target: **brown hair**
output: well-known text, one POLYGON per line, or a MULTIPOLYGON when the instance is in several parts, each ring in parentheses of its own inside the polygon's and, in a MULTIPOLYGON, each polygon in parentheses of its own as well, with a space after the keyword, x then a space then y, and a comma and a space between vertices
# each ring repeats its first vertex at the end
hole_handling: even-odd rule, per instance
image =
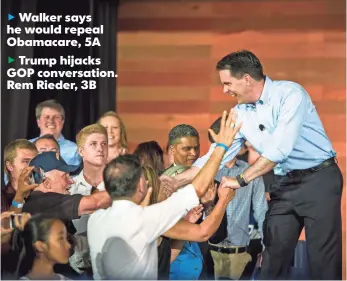
POLYGON ((115 112, 113 111, 109 111, 105 113, 98 119, 97 123, 100 124, 101 119, 105 117, 109 117, 110 116, 115 118, 119 121, 120 127, 120 142, 121 148, 129 149, 128 148, 128 144, 126 130, 123 122, 119 115, 115 112))
POLYGON ((36 119, 40 119, 42 112, 43 109, 45 108, 49 108, 54 109, 60 112, 62 116, 62 119, 65 120, 65 111, 63 107, 60 103, 53 99, 49 99, 51 100, 47 100, 40 103, 36 106, 35 111, 36 119))
POLYGON ((136 148, 134 152, 134 154, 138 156, 141 160, 141 164, 145 166, 151 166, 155 171, 158 175, 160 175, 164 172, 164 168, 163 151, 159 144, 155 141, 150 141, 148 142, 144 142, 139 144, 136 148))
POLYGON ((76 136, 76 142, 78 147, 82 147, 85 143, 86 140, 89 135, 94 134, 96 133, 105 135, 107 140, 107 133, 106 128, 99 124, 93 124, 88 126, 87 126, 80 130, 78 134, 76 136))
POLYGON ((151 166, 142 166, 142 169, 145 177, 148 182, 148 187, 152 187, 153 189, 153 191, 150 200, 150 205, 157 203, 158 203, 158 199, 160 190, 160 180, 158 175, 155 171, 151 166))
POLYGON ((37 152, 37 149, 35 145, 26 139, 16 139, 8 144, 5 148, 4 151, 4 171, 8 178, 9 180, 10 178, 10 171, 7 169, 6 162, 11 162, 9 163, 13 164, 13 160, 17 157, 17 149, 26 149, 37 152))

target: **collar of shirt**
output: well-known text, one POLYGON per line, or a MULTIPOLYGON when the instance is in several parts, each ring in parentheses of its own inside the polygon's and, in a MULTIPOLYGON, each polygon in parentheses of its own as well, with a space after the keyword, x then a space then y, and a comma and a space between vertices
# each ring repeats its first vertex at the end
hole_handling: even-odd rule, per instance
POLYGON ((57 141, 58 141, 59 144, 65 140, 64 136, 61 134, 60 135, 57 141))
MULTIPOLYGON (((84 170, 83 170, 74 178, 72 179, 76 182, 70 187, 70 193, 73 194, 77 194, 75 193, 86 195, 90 195, 92 186, 86 180, 83 173, 84 170)), ((96 187, 99 191, 103 191, 105 190, 104 181, 103 181, 98 185, 96 187)))
POLYGON ((137 204, 129 200, 125 200, 123 199, 121 200, 113 200, 112 204, 111 209, 117 210, 117 212, 118 214, 120 209, 121 210, 127 212, 129 212, 126 210, 137 208, 144 208, 140 205, 137 205, 137 204))
POLYGON ((247 104, 245 105, 246 109, 248 109, 255 110, 257 106, 261 105, 266 104, 269 102, 269 97, 270 92, 269 89, 270 89, 272 84, 272 80, 268 77, 266 75, 265 80, 265 81, 262 93, 259 99, 256 103, 247 104))

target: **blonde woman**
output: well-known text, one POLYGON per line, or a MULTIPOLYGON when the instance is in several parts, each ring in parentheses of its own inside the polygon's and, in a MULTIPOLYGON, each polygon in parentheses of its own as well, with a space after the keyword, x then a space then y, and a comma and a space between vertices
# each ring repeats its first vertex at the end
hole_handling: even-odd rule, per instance
POLYGON ((106 128, 108 135, 108 155, 107 164, 113 159, 128 152, 128 148, 127 137, 125 128, 124 124, 118 114, 113 111, 108 111, 101 116, 97 122, 106 128))

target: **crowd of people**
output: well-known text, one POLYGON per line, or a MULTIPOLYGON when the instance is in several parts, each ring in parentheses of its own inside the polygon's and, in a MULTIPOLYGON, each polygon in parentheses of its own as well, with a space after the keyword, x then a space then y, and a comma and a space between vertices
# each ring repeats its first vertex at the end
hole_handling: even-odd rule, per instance
POLYGON ((1 191, 1 271, 3 279, 90 279, 210 280, 215 279, 278 279, 289 278, 296 246, 301 230, 305 226, 308 239, 309 279, 341 279, 341 221, 340 204, 343 178, 334 160, 336 154, 331 145, 308 94, 300 85, 290 81, 273 81, 264 75, 259 59, 250 51, 237 51, 218 61, 217 68, 225 93, 237 98, 238 106, 225 112, 210 125, 208 139, 212 143, 207 154, 200 156, 200 137, 198 131, 190 124, 178 124, 168 132, 167 143, 164 148, 155 140, 140 143, 133 152, 129 150, 125 125, 118 114, 112 111, 104 113, 96 122, 81 129, 76 135, 75 142, 65 139, 61 132, 66 121, 64 109, 56 100, 47 100, 37 105, 35 113, 41 136, 30 140, 17 139, 8 144, 4 151, 5 186, 1 191), (321 203, 327 206, 323 211, 321 203))

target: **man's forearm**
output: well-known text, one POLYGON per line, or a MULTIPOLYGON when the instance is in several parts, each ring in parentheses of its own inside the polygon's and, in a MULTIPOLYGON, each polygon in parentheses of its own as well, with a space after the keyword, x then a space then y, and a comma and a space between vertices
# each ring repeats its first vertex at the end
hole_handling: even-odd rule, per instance
POLYGON ((219 168, 220 164, 221 161, 225 153, 225 152, 224 148, 220 147, 216 147, 213 152, 211 156, 207 162, 199 172, 197 176, 194 179, 192 183, 195 188, 197 195, 201 198, 206 192, 210 184, 214 178, 219 168))
POLYGON ((111 206, 112 202, 112 200, 108 193, 105 191, 100 191, 102 192, 97 192, 92 194, 92 195, 87 196, 83 196, 83 197, 80 202, 78 210, 78 214, 79 216, 92 213, 97 210, 100 209, 105 209, 111 206))
POLYGON ((271 161, 263 157, 260 157, 254 164, 244 171, 244 179, 247 181, 245 182, 249 182, 265 174, 273 169, 277 164, 277 163, 271 161))
POLYGON ((92 194, 91 196, 93 196, 96 201, 97 210, 98 209, 105 209, 111 206, 112 202, 112 200, 108 193, 105 191, 100 191, 102 192, 97 192, 92 194))
POLYGON ((179 187, 181 187, 189 184, 193 181, 195 177, 199 172, 200 168, 193 166, 191 167, 182 173, 179 174, 175 176, 175 180, 177 180, 178 186, 179 187))
POLYGON ((207 217, 200 225, 202 228, 202 233, 206 233, 208 237, 208 239, 216 232, 221 223, 227 206, 228 206, 228 202, 225 200, 218 200, 217 204, 215 205, 214 206, 210 213, 207 217))

